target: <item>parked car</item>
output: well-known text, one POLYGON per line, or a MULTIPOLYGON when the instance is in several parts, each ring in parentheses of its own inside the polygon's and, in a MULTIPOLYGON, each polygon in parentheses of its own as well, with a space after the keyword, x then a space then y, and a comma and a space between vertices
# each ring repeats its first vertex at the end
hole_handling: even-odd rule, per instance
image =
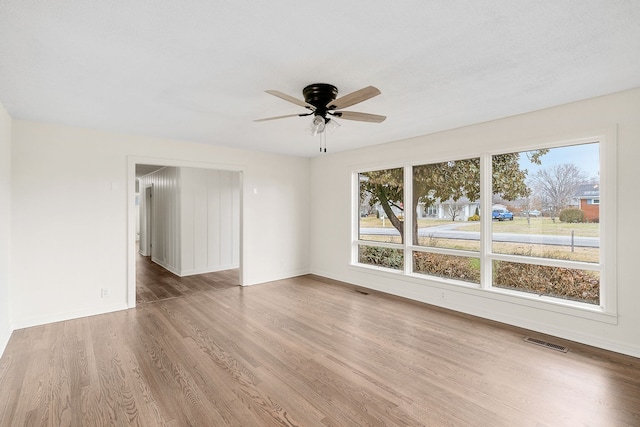
POLYGON ((493 209, 492 214, 492 219, 496 219, 499 221, 509 220, 513 221, 513 214, 509 211, 505 209, 493 209))
POLYGON ((522 211, 522 214, 523 216, 538 217, 542 214, 541 213, 539 210, 533 210, 529 211, 522 211))

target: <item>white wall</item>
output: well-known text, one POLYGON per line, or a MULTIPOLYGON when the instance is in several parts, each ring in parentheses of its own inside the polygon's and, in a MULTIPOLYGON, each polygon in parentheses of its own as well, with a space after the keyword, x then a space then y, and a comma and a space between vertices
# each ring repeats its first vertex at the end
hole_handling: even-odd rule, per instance
POLYGON ((180 182, 181 236, 181 253, 180 276, 198 274, 235 268, 239 268, 239 253, 240 181, 238 172, 192 168, 180 168, 179 178, 180 182))
POLYGON ((134 259, 135 211, 129 208, 135 193, 131 159, 167 160, 163 164, 178 162, 180 166, 229 165, 242 172, 244 190, 242 202, 243 284, 249 285, 308 273, 309 247, 308 216, 309 196, 309 159, 275 155, 177 141, 120 134, 18 120, 12 122, 12 184, 11 307, 14 327, 22 327, 127 308, 129 272, 128 261, 134 259), (102 287, 111 289, 109 298, 101 298, 100 291, 102 287))
POLYGON ((363 149, 317 157, 312 160, 311 189, 313 196, 311 247, 311 269, 313 273, 519 326, 640 357, 640 288, 638 276, 638 213, 640 209, 640 198, 637 194, 637 172, 640 159, 640 88, 629 91, 467 127, 363 149), (394 167, 413 162, 427 162, 431 159, 445 160, 450 156, 475 156, 485 151, 510 149, 515 144, 538 140, 559 140, 603 129, 611 129, 617 127, 617 203, 613 220, 617 229, 617 259, 613 260, 617 273, 618 317, 612 322, 576 317, 557 312, 492 298, 485 292, 461 292, 459 288, 432 281, 416 283, 405 278, 379 274, 372 271, 350 266, 352 210, 352 171, 357 168, 374 167, 394 167))
POLYGON ((10 298, 10 263, 11 217, 10 217, 11 205, 11 118, 0 103, 0 355, 2 354, 12 332, 12 328, 10 315, 11 311, 10 298))

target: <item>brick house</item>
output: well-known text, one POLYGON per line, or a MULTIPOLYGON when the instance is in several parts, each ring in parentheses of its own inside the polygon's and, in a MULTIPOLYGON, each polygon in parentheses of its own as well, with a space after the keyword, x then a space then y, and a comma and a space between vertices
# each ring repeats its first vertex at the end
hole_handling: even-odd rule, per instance
POLYGON ((592 183, 590 184, 583 184, 578 187, 578 191, 576 193, 576 198, 579 204, 579 208, 585 213, 585 220, 591 222, 599 220, 599 206, 600 202, 599 191, 599 183, 592 183))

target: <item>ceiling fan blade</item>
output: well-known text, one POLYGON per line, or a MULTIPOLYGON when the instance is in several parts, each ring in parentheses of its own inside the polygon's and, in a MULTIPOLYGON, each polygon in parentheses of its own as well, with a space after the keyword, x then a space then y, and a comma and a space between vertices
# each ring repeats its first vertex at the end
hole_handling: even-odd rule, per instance
POLYGON ((369 86, 364 88, 343 96, 338 98, 335 100, 328 103, 327 106, 328 109, 340 109, 345 108, 364 101, 381 94, 380 90, 372 86, 369 86))
POLYGON ((311 109, 311 110, 315 110, 314 106, 304 101, 276 90, 266 90, 265 92, 300 106, 311 109))
POLYGON ((254 122, 261 122, 266 121, 279 119, 292 117, 296 117, 307 116, 313 113, 308 113, 306 114, 292 114, 279 116, 266 118, 258 119, 254 120, 254 122))
POLYGON ((343 119, 366 122, 379 123, 383 122, 386 118, 386 116, 378 115, 374 114, 357 112, 349 111, 338 111, 331 114, 335 116, 335 117, 339 117, 343 119))

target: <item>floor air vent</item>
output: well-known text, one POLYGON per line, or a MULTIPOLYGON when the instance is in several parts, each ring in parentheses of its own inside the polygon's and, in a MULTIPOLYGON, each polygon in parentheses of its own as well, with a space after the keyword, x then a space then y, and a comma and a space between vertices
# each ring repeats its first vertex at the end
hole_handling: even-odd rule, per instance
POLYGON ((551 343, 541 340, 529 337, 525 337, 524 341, 551 349, 565 353, 569 351, 567 347, 556 344, 551 343))

